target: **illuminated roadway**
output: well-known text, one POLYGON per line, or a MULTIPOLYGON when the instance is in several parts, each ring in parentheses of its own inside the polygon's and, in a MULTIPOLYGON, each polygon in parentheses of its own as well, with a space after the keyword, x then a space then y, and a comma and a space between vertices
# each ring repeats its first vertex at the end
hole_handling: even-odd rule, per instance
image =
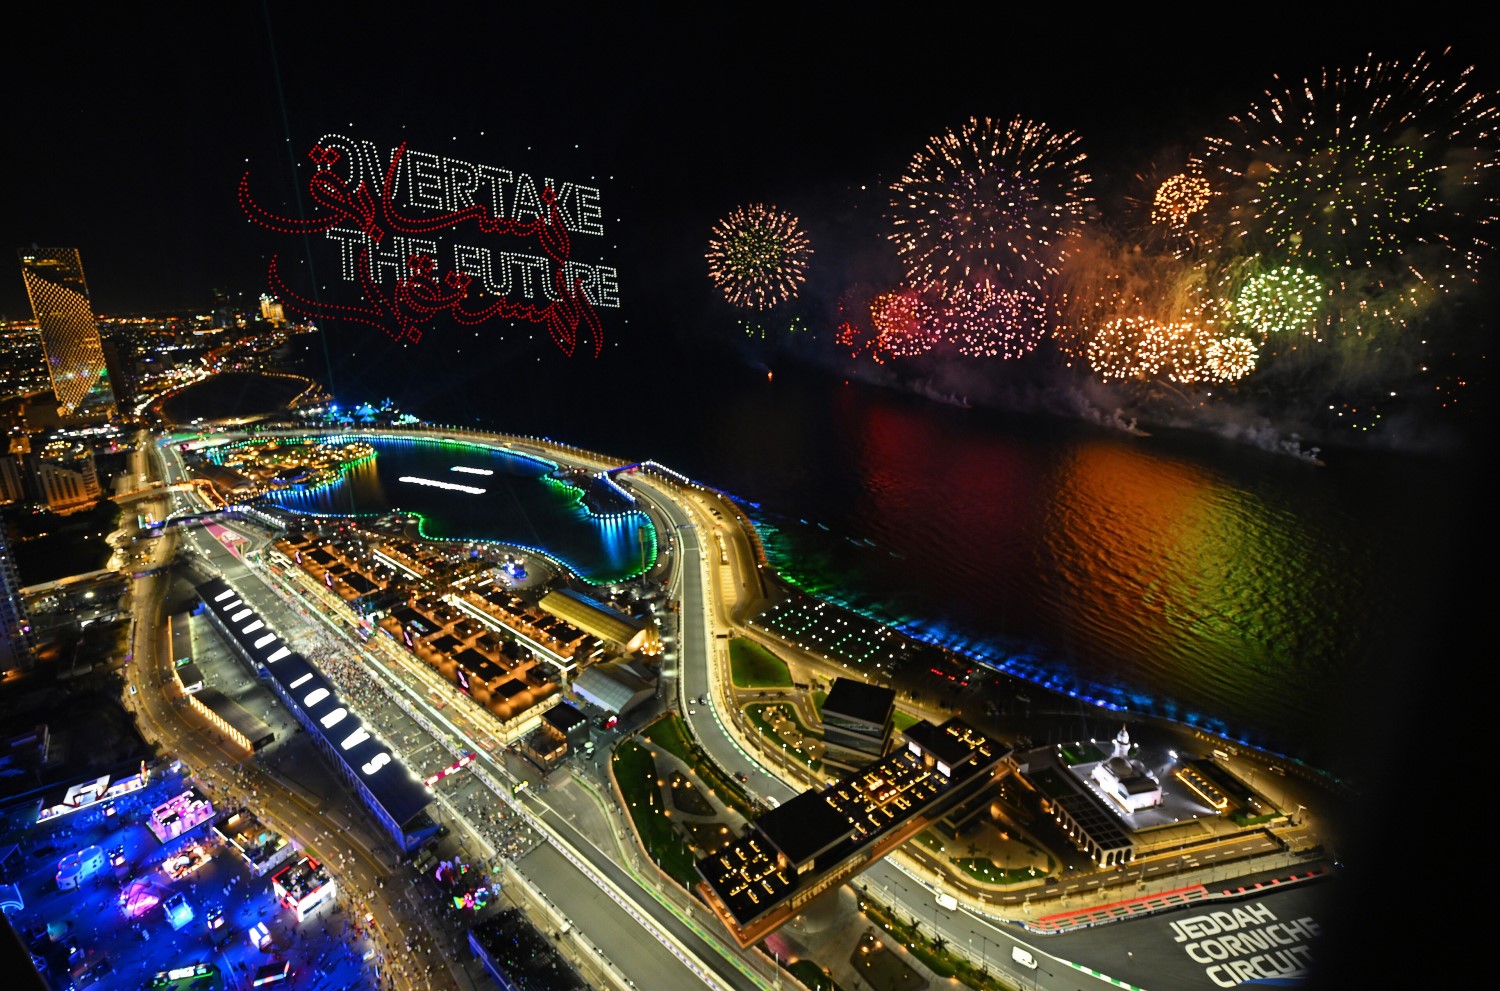
MULTIPOLYGON (((653 988, 766 987, 772 979, 759 952, 740 953, 700 906, 649 876, 650 864, 633 871, 621 865, 639 862, 638 850, 622 831, 580 829, 577 820, 614 816, 608 801, 578 773, 569 786, 513 799, 508 791, 517 774, 478 740, 487 736, 481 719, 433 706, 432 695, 450 687, 393 645, 380 644, 388 659, 365 665, 390 683, 387 692, 406 692, 405 704, 421 712, 433 735, 450 753, 477 752, 486 768, 499 776, 492 789, 499 798, 519 806, 553 842, 522 857, 515 867, 551 900, 553 910, 585 936, 573 935, 583 954, 613 961, 615 983, 629 987, 648 978, 653 988), (640 939, 641 926, 656 938, 640 939)), ((729 771, 746 774, 750 792, 781 801, 800 792, 744 749, 719 712, 727 700, 727 634, 761 636, 738 625, 734 608, 759 596, 756 564, 731 507, 712 493, 680 489, 639 471, 630 478, 638 494, 647 498, 675 532, 669 584, 680 606, 676 669, 664 664, 666 697, 675 699, 704 750, 729 771), (707 695, 708 707, 694 706, 690 700, 707 695)), ((971 909, 941 910, 933 898, 940 884, 888 859, 867 868, 853 884, 880 892, 881 900, 945 938, 953 951, 965 952, 1023 986, 1062 987, 1117 986, 1053 958, 971 909), (1028 946, 1046 968, 1041 974, 1010 963, 1012 945, 1028 946)), ((412 431, 345 431, 432 440, 437 433, 526 450, 593 469, 616 466, 581 452, 561 452, 549 445, 456 430, 412 431)), ((1078 899, 1102 890, 1101 878, 1083 876, 1047 891, 1053 897, 1068 893, 1078 899)), ((1143 882, 1172 875, 1172 863, 1141 865, 1110 880, 1143 882)), ((313 612, 354 650, 359 650, 343 623, 314 608, 313 612)), ((180 462, 169 469, 169 479, 183 478, 180 462)), ((1029 901, 1030 895, 1012 894, 1009 902, 1029 901)), ((1208 865, 1184 860, 1189 869, 1208 865)))
MULTIPOLYGON (((448 710, 432 704, 433 691, 452 691, 447 681, 408 666, 412 656, 377 637, 370 644, 401 659, 399 675, 385 662, 366 663, 366 669, 389 683, 388 692, 405 693, 404 705, 419 712, 433 737, 452 753, 476 752, 482 764, 500 777, 495 796, 518 807, 551 839, 553 847, 539 847, 516 862, 516 870, 530 879, 587 938, 587 946, 623 973, 624 987, 645 982, 664 991, 690 991, 705 985, 744 991, 765 986, 769 982, 736 954, 725 956, 726 943, 702 921, 688 922, 664 903, 664 892, 648 890, 634 874, 621 867, 625 838, 617 834, 609 849, 602 849, 543 796, 523 792, 518 801, 510 796, 509 785, 519 780, 501 757, 479 743, 476 723, 467 729, 454 724, 448 710), (642 926, 656 938, 641 940, 642 926)), ((201 531, 186 531, 215 572, 223 575, 262 615, 273 618, 272 626, 291 630, 301 622, 288 613, 288 603, 274 596, 265 579, 211 539, 199 540, 201 531)), ((367 660, 373 651, 352 640, 342 619, 333 619, 321 608, 309 612, 367 660)), ((174 449, 162 448, 174 464, 168 473, 180 479, 182 470, 174 449)))
MULTIPOLYGON (((152 568, 146 577, 136 578, 132 590, 131 662, 126 665, 126 683, 136 690, 126 698, 140 719, 140 728, 194 771, 194 776, 210 790, 210 798, 222 804, 230 792, 256 792, 254 811, 286 836, 294 836, 314 855, 339 865, 340 899, 362 914, 374 914, 380 932, 400 932, 405 915, 389 904, 383 882, 391 873, 364 844, 346 832, 327 833, 327 821, 298 795, 252 761, 222 744, 213 730, 172 703, 176 694, 169 675, 170 647, 164 643, 163 607, 169 579, 152 568), (375 894, 367 899, 360 892, 375 894)), ((434 953, 429 939, 413 954, 399 941, 383 944, 388 976, 394 976, 399 987, 428 988, 427 968, 442 969, 444 958, 434 953)), ((171 560, 175 552, 175 535, 169 533, 147 542, 157 567, 171 560)), ((138 445, 134 456, 139 460, 147 444, 138 445)), ((148 470, 137 460, 137 470, 148 470)))
MULTIPOLYGON (((600 850, 540 796, 523 794, 521 803, 558 845, 589 863, 590 877, 566 857, 539 849, 517 866, 533 877, 539 889, 567 902, 558 906, 621 971, 670 989, 673 977, 684 978, 683 988, 702 986, 694 971, 711 971, 721 986, 751 988, 771 983, 756 969, 758 952, 740 953, 717 928, 719 923, 693 904, 697 923, 690 928, 662 903, 672 896, 670 883, 652 889, 621 867, 621 850, 600 850), (657 940, 641 940, 634 924, 621 927, 620 901, 636 919, 650 918, 657 940), (661 947, 662 931, 691 955, 686 965, 661 947)), ((725 505, 715 496, 670 493, 648 476, 637 474, 630 481, 674 527, 678 537, 670 582, 679 602, 680 644, 677 672, 669 672, 668 691, 684 701, 707 694, 714 704, 728 697, 720 679, 728 676, 727 641, 717 635, 735 628, 725 601, 735 584, 747 596, 754 567, 739 527, 708 507, 725 505), (720 532, 729 564, 719 563, 719 544, 705 535, 720 532), (713 595, 711 570, 718 576, 721 595, 713 595)), ((989 948, 1009 947, 1015 938, 966 911, 938 911, 931 887, 886 860, 863 871, 856 884, 879 890, 889 905, 937 929, 957 947, 977 936, 989 948)), ((717 703, 687 716, 701 745, 722 767, 747 774, 750 792, 782 802, 799 792, 749 754, 721 720, 717 703)), ((511 779, 500 761, 455 726, 447 746, 473 750, 511 779)), ((428 691, 413 688, 409 702, 424 708, 433 720, 448 724, 448 716, 432 706, 428 691)), ((345 626, 316 609, 314 613, 354 647, 345 626)), ((446 679, 424 683, 426 689, 447 688, 446 679)), ((534 448, 555 460, 564 461, 557 450, 534 448)), ((404 435, 431 440, 432 433, 408 432, 404 435)), ((586 468, 601 464, 575 458, 586 468)), ((388 676, 385 664, 370 666, 388 676)), ((265 615, 272 612, 250 597, 265 615)))
MULTIPOLYGON (((791 783, 747 751, 723 717, 730 695, 726 634, 766 640, 760 631, 741 626, 736 611, 759 596, 758 565, 731 507, 711 493, 670 493, 652 477, 636 474, 631 481, 672 524, 679 537, 673 585, 681 603, 681 662, 678 672, 677 701, 698 742, 716 763, 732 772, 746 772, 750 791, 782 802, 812 785, 799 781, 793 768, 782 766, 791 783), (705 694, 711 701, 707 708, 692 703, 705 694), (720 534, 723 544, 708 535, 720 534)), ((1049 954, 1042 946, 1058 951, 1084 941, 1070 936, 1019 939, 1015 927, 1004 928, 969 904, 950 910, 938 906, 936 892, 961 895, 934 877, 891 858, 879 860, 850 881, 856 888, 877 891, 883 902, 945 939, 950 948, 1027 988, 1118 987, 1118 981, 1049 954), (1022 967, 1011 958, 1012 947, 1026 948, 1041 964, 1037 971, 1022 967)), ((1154 888, 1175 887, 1184 871, 1204 882, 1213 877, 1214 858, 1276 854, 1279 849, 1268 837, 1238 836, 1218 847, 1167 859, 1138 862, 1113 873, 1074 875, 1045 890, 996 895, 994 903, 1009 903, 1009 917, 1031 915, 1031 897, 1078 906, 1127 897, 1151 882, 1154 888)), ((1130 957, 1110 967, 1117 976, 1131 971, 1141 980, 1151 968, 1144 952, 1140 961, 1130 957)), ((836 677, 835 666, 810 657, 809 661, 836 677)), ((1174 955, 1161 963, 1181 963, 1174 955)), ((1116 927, 1141 924, 1117 922, 1116 927)))

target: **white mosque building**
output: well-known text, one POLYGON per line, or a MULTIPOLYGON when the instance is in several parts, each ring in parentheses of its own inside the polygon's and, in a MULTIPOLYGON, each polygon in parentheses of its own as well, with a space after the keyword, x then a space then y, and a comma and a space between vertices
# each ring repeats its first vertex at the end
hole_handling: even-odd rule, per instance
POLYGON ((1124 725, 1113 741, 1113 754, 1093 767, 1091 777, 1102 793, 1117 803, 1127 814, 1163 804, 1162 790, 1158 779, 1140 760, 1129 758, 1130 738, 1124 725))

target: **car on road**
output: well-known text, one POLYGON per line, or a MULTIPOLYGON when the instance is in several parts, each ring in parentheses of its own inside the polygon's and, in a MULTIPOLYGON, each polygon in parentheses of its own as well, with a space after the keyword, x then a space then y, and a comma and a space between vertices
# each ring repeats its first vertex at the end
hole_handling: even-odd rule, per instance
POLYGON ((735 776, 741 783, 748 782, 748 775, 744 772, 736 772, 735 776))

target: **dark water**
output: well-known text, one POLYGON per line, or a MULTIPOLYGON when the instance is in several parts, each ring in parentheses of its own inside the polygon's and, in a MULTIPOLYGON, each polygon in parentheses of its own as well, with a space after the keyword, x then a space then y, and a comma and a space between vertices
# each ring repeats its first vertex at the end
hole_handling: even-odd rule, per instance
POLYGON ((593 518, 580 501, 581 491, 547 477, 554 464, 469 443, 421 442, 394 439, 373 441, 376 457, 356 464, 340 482, 310 491, 280 493, 271 501, 294 511, 329 516, 369 516, 401 510, 420 514, 421 534, 434 540, 496 541, 544 552, 590 582, 601 583, 632 576, 656 559, 655 531, 645 514, 630 514, 608 519, 593 518), (472 492, 425 485, 410 479, 430 480, 482 490, 472 492), (468 468, 469 472, 454 472, 454 466, 468 468))
POLYGON ((1072 420, 962 408, 797 368, 758 369, 741 362, 665 351, 648 362, 538 360, 536 371, 501 366, 444 371, 440 390, 430 380, 377 378, 366 369, 332 383, 340 400, 385 398, 426 419, 550 437, 630 460, 651 458, 751 503, 777 567, 796 584, 1043 684, 1137 712, 1172 717, 1337 771, 1358 756, 1373 724, 1404 718, 1402 703, 1450 662, 1435 644, 1467 619, 1451 602, 1468 581, 1458 562, 1473 532, 1475 472, 1464 460, 1324 449, 1325 466, 1189 432, 1156 432, 1146 437, 1072 420))

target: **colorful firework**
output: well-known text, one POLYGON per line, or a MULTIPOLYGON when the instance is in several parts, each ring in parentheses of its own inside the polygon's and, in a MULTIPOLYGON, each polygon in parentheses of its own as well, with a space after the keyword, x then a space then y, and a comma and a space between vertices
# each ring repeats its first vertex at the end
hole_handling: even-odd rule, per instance
POLYGON ((1090 368, 1104 381, 1132 379, 1146 381, 1163 379, 1185 384, 1209 381, 1225 381, 1243 376, 1253 369, 1256 352, 1253 343, 1244 338, 1223 338, 1201 323, 1185 320, 1161 321, 1138 315, 1112 318, 1101 325, 1087 342, 1086 355, 1090 368))
POLYGON ((850 358, 857 358, 867 343, 866 336, 859 327, 850 322, 846 321, 839 324, 835 331, 834 338, 837 345, 849 354, 850 358))
POLYGON ((1219 375, 1212 359, 1213 350, 1220 342, 1211 329, 1199 322, 1180 320, 1155 325, 1147 332, 1147 341, 1155 360, 1159 362, 1167 378, 1175 382, 1187 384, 1219 380, 1219 375))
POLYGON ((1238 322, 1263 335, 1278 333, 1313 335, 1324 306, 1327 294, 1320 280, 1314 275, 1297 266, 1285 265, 1256 274, 1245 280, 1235 295, 1232 310, 1238 322))
POLYGON ((1018 118, 1003 124, 988 119, 972 118, 956 132, 950 130, 929 139, 892 187, 890 240, 896 245, 910 280, 979 286, 1036 283, 1044 276, 1054 274, 1063 253, 1062 241, 1082 226, 1089 175, 1082 171, 1084 159, 1076 133, 1057 133, 1044 125, 1018 118))
POLYGON ((968 357, 1014 359, 1031 352, 1042 338, 1045 328, 1045 308, 1037 298, 1026 292, 980 287, 961 287, 951 290, 941 303, 944 336, 960 353, 968 357))
POLYGON ((757 203, 736 209, 712 228, 707 255, 710 279, 717 285, 732 305, 759 310, 769 309, 794 298, 805 280, 808 261, 812 253, 808 238, 799 226, 797 218, 774 207, 757 203))
POLYGON ((875 347, 875 334, 871 327, 870 319, 871 305, 881 291, 868 283, 856 282, 845 288, 837 302, 837 320, 839 321, 835 335, 835 343, 852 358, 858 358, 862 352, 869 351, 873 352, 875 347))
POLYGON ((1164 226, 1173 234, 1182 232, 1195 217, 1203 213, 1209 204, 1211 189, 1207 180, 1199 175, 1181 173, 1169 177, 1156 188, 1151 207, 1151 223, 1164 226))
POLYGON ((1115 318, 1107 321, 1091 336, 1086 345, 1086 355, 1090 368, 1103 380, 1152 377, 1160 371, 1160 362, 1151 360, 1145 346, 1147 337, 1154 324, 1149 318, 1132 316, 1115 318))
POLYGON ((1218 176, 1235 189, 1228 201, 1228 223, 1255 246, 1272 245, 1291 258, 1312 260, 1330 268, 1369 269, 1377 284, 1414 278, 1446 288, 1475 274, 1476 260, 1487 247, 1484 229, 1496 222, 1496 105, 1491 95, 1473 91, 1465 70, 1447 78, 1438 72, 1437 61, 1425 55, 1408 64, 1373 61, 1350 70, 1324 70, 1318 78, 1265 93, 1265 99, 1233 119, 1230 136, 1210 139, 1208 150, 1195 165, 1211 178, 1218 176))
POLYGON ((875 330, 875 339, 870 350, 878 358, 883 355, 894 357, 914 357, 930 350, 935 346, 939 338, 934 312, 917 289, 907 288, 879 295, 870 304, 870 318, 875 330))
POLYGON ((1139 246, 1094 227, 1074 240, 1072 252, 1053 283, 1054 290, 1047 298, 1052 311, 1051 338, 1066 355, 1092 366, 1089 356, 1090 342, 1097 333, 1116 319, 1136 318, 1166 322, 1186 318, 1201 319, 1203 291, 1197 285, 1203 277, 1203 270, 1169 253, 1141 250, 1139 246))
POLYGON ((1217 339, 1209 344, 1204 356, 1206 364, 1213 378, 1226 382, 1241 379, 1249 375, 1255 368, 1258 357, 1257 347, 1251 339, 1239 336, 1217 339))
POLYGON ((763 319, 756 317, 743 318, 736 321, 739 327, 749 339, 767 340, 769 335, 779 339, 808 332, 809 326, 802 316, 798 315, 788 320, 774 319, 763 319))

